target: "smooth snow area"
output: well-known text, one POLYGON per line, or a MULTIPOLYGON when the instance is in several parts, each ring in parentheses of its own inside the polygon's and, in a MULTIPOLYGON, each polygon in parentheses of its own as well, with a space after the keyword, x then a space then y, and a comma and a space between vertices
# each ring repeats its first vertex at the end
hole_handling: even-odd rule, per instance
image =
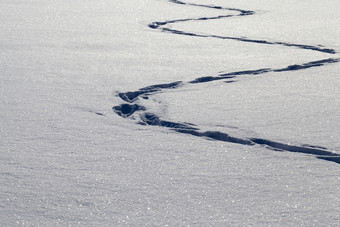
POLYGON ((266 226, 340 226, 340 220, 340 39, 340 2, 336 0, 251 0, 182 0, 127 0, 121 1, 99 0, 0 0, 0 138, 0 226, 266 226), (221 15, 231 16, 211 19, 221 15))

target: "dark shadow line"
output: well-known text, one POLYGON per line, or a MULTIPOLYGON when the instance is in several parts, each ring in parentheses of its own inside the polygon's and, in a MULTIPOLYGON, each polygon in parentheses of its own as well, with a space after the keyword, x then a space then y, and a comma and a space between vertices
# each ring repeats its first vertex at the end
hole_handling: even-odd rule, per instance
MULTIPOLYGON (((226 133, 215 131, 210 131, 200 132, 196 125, 189 123, 180 123, 162 120, 155 114, 146 112, 146 107, 136 104, 122 104, 112 108, 115 113, 126 119, 138 111, 144 111, 140 116, 140 120, 139 124, 163 127, 169 128, 177 132, 198 137, 202 137, 213 140, 239 144, 248 146, 259 145, 263 146, 274 151, 284 151, 300 153, 312 155, 319 159, 330 161, 340 164, 340 155, 329 151, 323 147, 307 145, 301 146, 295 146, 258 138, 249 138, 244 139, 230 136, 226 133)), ((194 20, 201 20, 218 19, 235 16, 245 16, 254 14, 256 12, 245 10, 216 6, 186 3, 176 0, 169 1, 178 4, 189 5, 216 9, 225 10, 231 10, 240 12, 240 15, 222 15, 214 17, 205 17, 190 19, 181 19, 162 22, 154 22, 148 25, 152 29, 160 29, 165 32, 189 36, 201 37, 205 37, 234 40, 238 41, 272 45, 280 45, 312 50, 332 54, 336 53, 333 49, 329 49, 306 45, 285 43, 283 42, 271 42, 264 40, 257 40, 240 37, 231 37, 211 35, 204 35, 192 33, 166 28, 160 27, 172 23, 182 22, 194 20)), ((279 69, 264 68, 262 69, 240 71, 220 74, 216 77, 209 76, 205 77, 201 77, 187 83, 203 83, 217 80, 232 79, 241 75, 256 75, 271 72, 280 72, 301 70, 313 67, 319 67, 327 64, 340 62, 340 59, 329 58, 321 60, 310 62, 300 65, 291 65, 287 67, 279 69)), ((118 95, 121 99, 129 103, 135 102, 138 97, 146 98, 153 93, 158 92, 164 89, 174 89, 184 84, 181 80, 176 82, 164 84, 157 84, 142 88, 137 91, 120 93, 118 95)), ((226 81, 226 83, 231 83, 236 81, 226 81)))
POLYGON ((264 69, 251 70, 241 71, 233 72, 229 73, 219 74, 219 76, 230 76, 247 75, 254 75, 261 74, 273 71, 271 68, 262 68, 264 69))
POLYGON ((336 156, 338 157, 334 156, 329 157, 327 156, 318 156, 317 158, 322 160, 334 162, 338 164, 340 164, 340 156, 336 156))
POLYGON ((218 80, 231 79, 236 77, 234 76, 228 76, 218 77, 206 76, 208 77, 204 77, 196 78, 195 80, 188 82, 192 84, 199 83, 203 83, 210 82, 218 80))
POLYGON ((169 2, 175 3, 177 4, 188 5, 200 7, 215 9, 222 10, 236 11, 241 13, 242 14, 253 14, 256 12, 254 11, 245 10, 234 8, 227 8, 219 6, 209 5, 198 4, 192 3, 186 3, 181 1, 175 0, 169 0, 169 2))
MULTIPOLYGON (((296 44, 281 42, 272 42, 264 40, 258 40, 239 37, 220 36, 214 35, 205 35, 193 33, 186 32, 178 30, 166 28, 161 28, 161 30, 165 32, 169 32, 175 34, 191 36, 200 37, 209 37, 213 38, 234 40, 238 41, 256 43, 260 44, 275 45, 281 45, 289 47, 298 47, 296 48, 311 50, 330 54, 334 54, 337 52, 333 49, 327 48, 322 48, 318 46, 306 45, 300 44, 296 44)), ((181 1, 175 0, 170 0, 168 1, 176 4, 187 5, 198 7, 210 8, 213 9, 229 11, 235 11, 240 13, 237 15, 220 15, 212 17, 191 18, 172 20, 161 22, 153 22, 147 26, 153 29, 158 29, 162 26, 164 26, 168 24, 173 23, 192 21, 212 20, 232 17, 243 16, 247 16, 254 15, 256 11, 245 10, 234 8, 227 8, 219 6, 207 5, 191 3, 186 3, 181 1)))
POLYGON ((291 65, 284 68, 278 69, 265 68, 263 69, 253 70, 239 71, 228 73, 218 74, 220 75, 216 77, 210 76, 196 78, 195 80, 191 81, 187 83, 193 84, 210 82, 218 80, 221 80, 235 78, 236 76, 247 75, 257 75, 272 72, 276 72, 293 71, 302 70, 310 68, 325 66, 323 65, 328 64, 336 63, 340 62, 340 58, 328 58, 330 59, 325 59, 317 61, 309 62, 304 64, 298 65, 291 65))
MULTIPOLYGON (((198 37, 207 37, 220 39, 227 40, 233 40, 237 41, 253 43, 269 45, 278 45, 291 47, 295 47, 300 49, 304 49, 311 50, 319 52, 331 54, 335 54, 337 53, 334 49, 324 48, 309 45, 295 44, 280 42, 272 42, 264 40, 260 40, 244 38, 240 37, 220 36, 216 35, 205 35, 194 33, 190 33, 179 30, 171 29, 162 27, 161 30, 165 32, 169 32, 173 34, 184 35, 198 37)), ((151 28, 157 29, 160 26, 156 26, 152 23, 153 24, 147 25, 151 28)))
POLYGON ((233 137, 227 134, 228 133, 224 133, 217 131, 211 131, 201 132, 194 130, 179 129, 175 129, 175 131, 180 133, 192 135, 198 137, 203 137, 214 140, 226 142, 239 144, 243 145, 247 145, 250 146, 255 144, 252 141, 244 139, 233 137))
POLYGON ((330 59, 325 59, 317 61, 314 61, 300 65, 291 65, 285 68, 273 70, 275 72, 293 71, 305 69, 315 67, 319 67, 325 65, 325 64, 336 63, 340 61, 340 58, 334 59, 336 58, 328 58, 330 59))
POLYGON ((126 92, 118 93, 118 96, 123 100, 130 103, 134 102, 139 96, 144 95, 144 98, 147 98, 147 96, 155 92, 162 91, 160 90, 167 89, 173 89, 178 87, 182 85, 184 83, 181 81, 177 81, 175 82, 174 82, 166 84, 159 84, 153 85, 139 89, 138 91, 126 92))
POLYGON ((179 123, 168 121, 161 120, 156 114, 150 113, 145 113, 140 115, 141 121, 140 123, 145 125, 149 125, 156 126, 165 127, 178 130, 182 129, 191 131, 198 130, 198 128, 194 127, 193 128, 194 124, 188 123, 179 123))
POLYGON ((143 106, 136 104, 122 104, 118 106, 115 106, 112 108, 115 113, 120 116, 125 118, 130 116, 136 112, 137 111, 143 111, 147 109, 143 106))
MULTIPOLYGON (((327 150, 328 149, 317 146, 310 146, 312 145, 304 146, 298 146, 281 143, 264 139, 256 138, 239 138, 231 136, 229 134, 217 131, 210 131, 200 132, 198 127, 191 123, 181 123, 163 120, 155 114, 147 112, 140 114, 140 120, 139 124, 169 128, 179 133, 186 134, 198 137, 201 137, 213 140, 250 146, 257 145, 265 146, 267 148, 271 150, 280 152, 285 151, 312 155, 317 158, 322 159, 327 161, 331 161, 339 164, 340 155, 327 150)), ((125 118, 129 117, 137 111, 144 111, 147 109, 145 107, 137 104, 122 104, 122 105, 111 108, 120 116, 125 118)))
POLYGON ((320 156, 339 156, 339 154, 333 153, 332 152, 321 149, 304 147, 291 145, 281 143, 268 140, 264 139, 255 138, 251 138, 250 140, 255 143, 261 145, 265 145, 274 148, 284 151, 294 152, 308 154, 320 156))

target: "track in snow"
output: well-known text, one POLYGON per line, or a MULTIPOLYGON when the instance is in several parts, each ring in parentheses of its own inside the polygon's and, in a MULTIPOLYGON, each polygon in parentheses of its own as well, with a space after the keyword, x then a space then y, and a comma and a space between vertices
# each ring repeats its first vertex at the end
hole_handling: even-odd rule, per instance
MULTIPOLYGON (((232 72, 220 74, 213 76, 196 78, 195 80, 186 82, 178 81, 166 84, 157 84, 142 88, 136 91, 122 92, 117 94, 125 103, 111 108, 120 116, 126 118, 130 118, 135 114, 139 116, 139 124, 162 127, 166 127, 179 133, 205 138, 218 141, 240 144, 247 146, 261 145, 275 151, 284 151, 308 154, 320 159, 334 162, 340 164, 340 154, 334 153, 323 147, 306 145, 296 146, 268 140, 261 138, 241 138, 233 137, 225 133, 217 131, 201 131, 198 126, 189 123, 173 122, 163 120, 155 114, 148 112, 146 107, 138 104, 138 99, 141 98, 147 99, 154 94, 167 89, 175 89, 181 86, 192 86, 199 83, 205 83, 218 80, 222 80, 227 83, 235 82, 234 79, 243 75, 253 75, 264 74, 270 72, 279 72, 303 70, 308 68, 319 67, 328 64, 340 62, 340 58, 328 58, 323 60, 309 62, 299 65, 290 65, 286 67, 277 69, 269 68, 232 72)), ((304 49, 331 54, 336 54, 335 50, 317 46, 280 42, 272 42, 264 40, 258 40, 241 37, 236 37, 209 35, 196 33, 192 33, 168 28, 165 25, 190 21, 199 21, 214 20, 235 17, 251 16, 255 14, 255 11, 246 10, 216 6, 190 3, 174 0, 168 0, 171 2, 177 4, 216 9, 220 11, 235 11, 239 13, 238 15, 225 14, 212 17, 191 18, 165 21, 154 21, 147 26, 152 29, 156 29, 169 33, 187 36, 233 40, 241 42, 245 42, 263 45, 279 45, 289 47, 304 49)))

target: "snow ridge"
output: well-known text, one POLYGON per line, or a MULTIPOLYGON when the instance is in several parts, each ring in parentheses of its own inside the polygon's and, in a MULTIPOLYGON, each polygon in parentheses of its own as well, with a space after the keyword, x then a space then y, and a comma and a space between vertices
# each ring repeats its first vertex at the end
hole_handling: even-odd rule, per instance
MULTIPOLYGON (((260 145, 274 151, 281 151, 294 152, 312 155, 319 159, 334 162, 340 165, 340 155, 320 146, 300 145, 300 146, 281 143, 261 138, 241 138, 233 137, 225 133, 217 131, 201 131, 197 125, 189 123, 174 122, 162 120, 160 117, 153 113, 147 112, 147 107, 138 104, 139 98, 148 99, 149 96, 167 89, 175 89, 182 86, 188 86, 200 83, 204 83, 219 80, 227 80, 226 83, 236 82, 229 80, 244 75, 253 75, 264 74, 270 72, 281 72, 302 70, 315 67, 320 67, 325 65, 339 62, 340 58, 330 58, 317 61, 308 62, 300 65, 290 65, 286 67, 277 69, 267 68, 241 71, 219 74, 217 76, 203 77, 196 78, 195 80, 186 82, 180 81, 173 82, 166 84, 157 84, 142 88, 136 91, 122 92, 117 94, 121 99, 126 102, 118 106, 112 108, 115 113, 124 118, 135 119, 134 115, 138 112, 138 124, 162 127, 165 127, 176 132, 180 133, 213 140, 239 144, 249 146, 260 145)), ((228 14, 211 17, 191 18, 165 21, 161 22, 157 21, 149 24, 148 27, 152 29, 158 29, 164 32, 181 35, 208 38, 226 39, 244 42, 248 42, 267 45, 278 45, 303 49, 331 54, 337 54, 334 49, 323 48, 319 46, 315 46, 282 42, 272 42, 264 40, 258 40, 241 37, 234 37, 209 35, 194 33, 171 29, 164 26, 170 24, 191 21, 198 21, 222 19, 231 17, 248 16, 254 15, 255 11, 244 10, 233 8, 226 8, 218 6, 188 3, 176 0, 170 0, 168 1, 177 4, 208 8, 227 11, 235 11, 239 13, 238 15, 232 15, 228 14)))

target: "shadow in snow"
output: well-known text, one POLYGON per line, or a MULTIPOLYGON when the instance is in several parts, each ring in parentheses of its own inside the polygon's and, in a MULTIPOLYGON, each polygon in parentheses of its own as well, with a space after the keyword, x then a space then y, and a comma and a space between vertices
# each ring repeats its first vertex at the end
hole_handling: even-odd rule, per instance
MULTIPOLYGON (((164 32, 169 32, 173 34, 174 34, 199 37, 214 38, 227 40, 232 40, 244 42, 261 44, 270 45, 279 45, 284 46, 293 47, 321 52, 331 54, 335 54, 336 52, 334 49, 324 48, 317 46, 308 45, 296 44, 281 42, 272 42, 264 40, 248 39, 249 38, 237 37, 224 36, 210 35, 206 35, 194 33, 190 33, 178 30, 166 28, 158 28, 161 26, 155 26, 153 23, 148 25, 151 28, 156 29, 160 29, 164 32)), ((229 15, 227 16, 222 16, 214 18, 212 19, 218 19, 228 17, 233 17, 229 15)), ((156 22, 158 23, 166 25, 168 23, 166 22, 156 22)), ((198 19, 191 19, 194 20, 200 20, 198 19)))
MULTIPOLYGON (((340 164, 340 155, 332 152, 323 147, 307 145, 298 146, 287 144, 277 142, 259 138, 239 138, 231 136, 226 133, 215 131, 209 131, 201 132, 198 127, 193 124, 187 123, 181 123, 162 120, 155 114, 146 112, 146 107, 136 104, 122 104, 112 108, 115 113, 122 117, 127 118, 139 111, 144 111, 140 115, 140 120, 139 124, 170 128, 170 129, 179 133, 206 138, 212 140, 220 141, 249 146, 260 145, 274 151, 283 151, 300 153, 312 155, 319 159, 330 161, 340 164)), ((255 14, 255 12, 246 10, 231 8, 226 8, 218 6, 189 3, 176 0, 168 0, 171 2, 177 4, 209 8, 222 10, 236 11, 240 13, 236 15, 220 15, 213 17, 192 18, 172 20, 161 22, 153 22, 147 26, 153 29, 159 29, 164 32, 182 35, 206 38, 213 38, 224 39, 261 44, 272 45, 280 45, 289 47, 293 47, 331 54, 336 54, 335 50, 322 47, 321 45, 315 46, 309 45, 295 44, 283 42, 274 42, 263 40, 250 39, 243 37, 234 37, 200 34, 187 32, 163 27, 169 24, 190 21, 199 21, 212 20, 240 16, 246 16, 255 14)), ((271 72, 280 72, 301 70, 314 67, 319 67, 327 64, 340 62, 340 58, 329 58, 298 65, 292 65, 279 69, 265 68, 261 69, 222 73, 214 77, 212 76, 200 77, 186 84, 191 84, 204 83, 219 80, 232 79, 238 76, 245 75, 256 75, 271 72)), ((164 89, 174 89, 184 84, 181 80, 176 82, 165 84, 158 84, 142 88, 137 91, 119 93, 118 96, 123 100, 129 103, 135 103, 139 97, 147 99, 149 95, 151 95, 164 89)), ((232 83, 236 80, 229 80, 224 83, 232 83)))
POLYGON ((150 113, 145 113, 140 116, 142 121, 141 124, 142 124, 165 127, 169 128, 176 129, 194 130, 198 130, 198 128, 192 126, 194 126, 195 125, 188 123, 179 123, 161 120, 157 115, 150 113))
POLYGON ((340 164, 340 156, 318 156, 317 158, 322 160, 334 162, 338 164, 340 164))
POLYGON ((174 82, 166 84, 159 84, 146 87, 142 88, 137 91, 120 93, 118 95, 121 99, 127 102, 133 103, 140 95, 144 95, 144 98, 147 98, 147 95, 149 95, 152 93, 159 91, 163 89, 172 89, 177 87, 181 85, 182 83, 182 81, 176 81, 178 82, 174 82))
POLYGON ((275 72, 293 71, 310 68, 315 67, 319 67, 329 63, 336 63, 340 61, 340 59, 328 58, 330 59, 327 59, 316 61, 311 62, 300 65, 291 65, 285 68, 273 70, 275 72))
POLYGON ((233 8, 227 8, 219 6, 209 5, 198 4, 192 3, 186 3, 181 1, 175 0, 170 0, 168 1, 173 3, 187 5, 201 7, 215 9, 222 10, 237 11, 241 13, 241 14, 245 14, 250 15, 256 13, 253 11, 245 10, 233 8))
POLYGON ((221 74, 218 76, 229 76, 246 75, 254 75, 266 73, 271 71, 273 70, 269 68, 265 68, 263 69, 252 70, 240 71, 234 72, 221 74))
MULTIPOLYGON (((309 145, 299 146, 291 145, 277 142, 259 138, 239 138, 231 136, 229 134, 217 131, 209 131, 201 132, 198 127, 193 124, 189 123, 181 123, 169 121, 161 120, 156 114, 145 112, 139 115, 141 120, 138 124, 146 125, 164 127, 169 128, 179 133, 186 134, 198 137, 201 137, 213 140, 250 146, 257 145, 265 146, 267 148, 274 151, 284 151, 307 154, 312 155, 318 158, 323 160, 330 161, 340 164, 340 155, 327 150, 328 149, 318 146, 313 146, 309 145)), ((122 104, 122 105, 113 107, 113 110, 120 116, 126 118, 130 116, 136 112, 140 110, 144 111, 147 109, 145 107, 135 104, 132 105, 128 104, 122 104)))
POLYGON ((314 148, 310 148, 302 146, 297 146, 280 143, 268 140, 256 138, 251 138, 250 140, 255 143, 260 145, 264 145, 277 149, 284 151, 294 152, 315 155, 334 156, 339 156, 339 155, 323 149, 314 148))
POLYGON ((225 14, 227 15, 220 15, 212 17, 190 18, 183 19, 171 20, 160 22, 158 21, 150 23, 148 26, 153 29, 160 29, 165 32, 169 32, 175 34, 190 36, 201 37, 206 37, 222 39, 226 39, 238 41, 256 43, 260 44, 275 45, 280 45, 290 47, 298 47, 296 48, 311 50, 325 53, 334 54, 337 52, 334 49, 324 48, 320 45, 315 46, 309 45, 297 44, 282 42, 274 42, 263 40, 250 39, 242 37, 221 36, 215 35, 206 35, 195 33, 191 33, 187 32, 163 27, 169 24, 184 22, 191 21, 200 21, 213 20, 227 18, 232 17, 247 16, 254 15, 256 11, 245 10, 233 8, 227 8, 218 6, 198 4, 191 3, 187 3, 180 1, 174 0, 170 0, 170 2, 178 4, 194 6, 214 9, 228 11, 235 11, 240 13, 236 15, 225 14))
POLYGON ((114 112, 120 116, 125 118, 128 117, 137 111, 145 110, 147 109, 143 106, 136 104, 131 105, 129 104, 122 104, 118 106, 115 106, 112 108, 114 112))
POLYGON ((231 79, 235 77, 236 76, 228 76, 218 77, 206 76, 208 77, 204 77, 196 78, 195 80, 188 82, 192 84, 199 83, 203 83, 219 80, 227 79, 231 79))
POLYGON ((293 71, 302 70, 310 68, 319 67, 323 66, 326 64, 328 64, 340 62, 340 58, 334 59, 336 58, 328 58, 330 59, 325 59, 317 61, 310 62, 300 65, 291 65, 284 68, 279 69, 263 68, 265 69, 252 70, 240 71, 228 73, 218 74, 220 75, 215 77, 211 76, 203 77, 196 78, 195 80, 188 82, 192 84, 201 83, 212 82, 212 81, 228 79, 235 78, 236 76, 245 75, 257 75, 266 73, 271 72, 278 72, 293 71))
POLYGON ((254 145, 254 143, 252 141, 234 137, 230 136, 226 133, 224 133, 217 131, 211 131, 201 132, 194 130, 176 129, 174 130, 180 133, 188 134, 199 137, 203 137, 208 138, 214 140, 232 143, 235 143, 243 145, 254 145))

